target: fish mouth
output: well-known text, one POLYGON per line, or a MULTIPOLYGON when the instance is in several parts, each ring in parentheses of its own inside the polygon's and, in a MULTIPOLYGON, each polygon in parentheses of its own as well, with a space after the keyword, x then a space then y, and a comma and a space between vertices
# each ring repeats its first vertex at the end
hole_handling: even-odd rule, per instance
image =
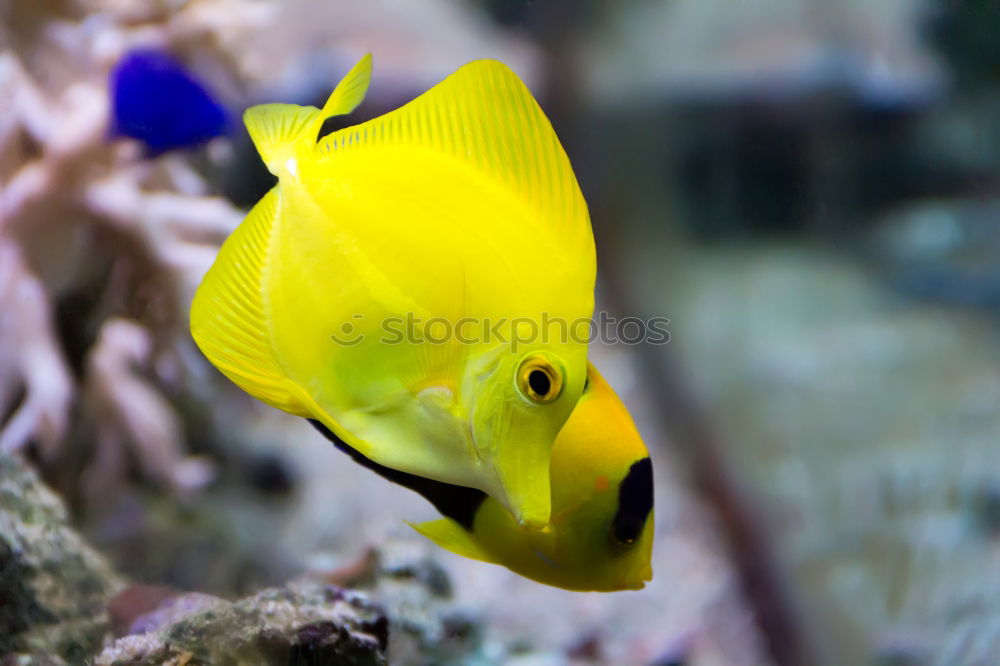
POLYGON ((652 581, 652 573, 651 569, 647 567, 645 571, 642 572, 641 576, 629 579, 626 589, 633 590, 640 590, 645 588, 647 582, 652 581))
POLYGON ((597 588, 597 591, 613 592, 620 591, 636 591, 644 589, 649 578, 639 579, 631 577, 619 577, 610 582, 610 585, 597 588))
POLYGON ((628 588, 626 589, 635 590, 640 590, 645 588, 646 583, 652 581, 653 577, 653 574, 651 565, 647 564, 639 571, 637 576, 630 578, 628 588))

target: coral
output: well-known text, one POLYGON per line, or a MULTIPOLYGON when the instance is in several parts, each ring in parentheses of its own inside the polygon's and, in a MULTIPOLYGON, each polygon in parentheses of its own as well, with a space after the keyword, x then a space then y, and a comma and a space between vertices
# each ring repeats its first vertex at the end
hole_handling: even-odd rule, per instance
MULTIPOLYGON (((34 443, 47 461, 56 458, 78 422, 72 408, 82 400, 98 434, 89 480, 115 481, 105 473, 122 474, 129 451, 147 477, 176 491, 189 489, 206 480, 204 465, 184 458, 178 415, 163 396, 164 386, 181 384, 195 357, 186 336, 186 309, 196 284, 210 264, 223 237, 236 226, 243 213, 218 197, 205 196, 204 180, 182 160, 171 155, 155 161, 140 160, 134 144, 108 141, 108 69, 128 45, 138 42, 181 40, 195 49, 192 34, 169 30, 167 24, 132 25, 114 20, 111 11, 99 31, 86 22, 44 16, 45 8, 11 7, 10 48, 0 52, 0 91, 5 101, 0 128, 0 307, 19 316, 0 319, 0 450, 11 452, 34 443), (68 332, 57 329, 57 307, 63 300, 80 293, 88 295, 85 312, 72 323, 78 328, 68 332), (37 65, 41 62, 59 61, 56 78, 37 65)), ((69 16, 76 3, 61 4, 69 16)))
POLYGON ((107 482, 124 477, 124 452, 128 443, 132 445, 147 478, 165 484, 180 494, 202 485, 212 474, 207 463, 184 456, 180 422, 175 412, 160 393, 132 370, 134 365, 148 362, 153 343, 151 331, 131 321, 113 318, 104 323, 96 343, 88 356, 86 370, 85 397, 86 413, 97 421, 97 439, 99 446, 96 457, 85 473, 84 488, 92 498, 107 492, 107 482))
POLYGON ((15 382, 17 377, 22 379, 25 396, 0 432, 0 453, 19 450, 33 436, 48 458, 54 454, 67 425, 69 407, 74 391, 73 382, 53 331, 50 300, 44 285, 25 265, 19 247, 0 238, 0 309, 9 312, 19 312, 18 317, 0 318, 0 407, 11 403, 13 394, 20 388, 15 382))

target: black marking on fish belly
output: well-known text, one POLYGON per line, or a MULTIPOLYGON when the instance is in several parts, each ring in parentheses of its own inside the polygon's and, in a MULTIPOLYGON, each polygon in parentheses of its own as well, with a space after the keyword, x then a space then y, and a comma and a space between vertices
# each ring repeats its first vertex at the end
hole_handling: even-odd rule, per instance
POLYGON ((479 508, 487 497, 485 493, 477 489, 437 481, 384 466, 371 460, 346 443, 319 421, 308 418, 309 423, 327 438, 340 450, 348 455, 357 463, 369 469, 390 481, 410 489, 424 496, 442 515, 455 521, 468 531, 472 531, 475 516, 479 508))
POLYGON ((654 500, 652 467, 650 457, 645 457, 632 465, 628 473, 621 483, 619 489, 619 499, 617 512, 613 519, 612 528, 615 539, 624 544, 631 544, 639 537, 649 513, 652 509, 654 500))

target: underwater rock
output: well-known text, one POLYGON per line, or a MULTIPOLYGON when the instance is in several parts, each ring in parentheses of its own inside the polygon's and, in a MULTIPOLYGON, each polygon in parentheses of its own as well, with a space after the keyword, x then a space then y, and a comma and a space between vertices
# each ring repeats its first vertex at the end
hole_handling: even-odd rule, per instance
POLYGON ((453 603, 450 580, 424 544, 403 541, 391 542, 365 554, 358 563, 327 572, 314 571, 311 578, 296 580, 282 588, 272 588, 233 603, 200 593, 162 595, 163 588, 139 585, 117 596, 112 607, 142 607, 138 615, 115 613, 117 625, 129 633, 104 650, 96 659, 95 666, 143 666, 166 663, 213 664, 277 664, 302 663, 373 664, 391 663, 396 665, 493 663, 484 656, 480 618, 453 603), (125 597, 164 597, 153 608, 143 607, 145 602, 125 597), (347 589, 329 581, 359 586, 363 591, 347 589))
POLYGON ((368 665, 384 664, 388 638, 387 616, 363 595, 326 584, 306 581, 294 582, 283 588, 269 589, 234 603, 199 593, 156 594, 145 607, 134 599, 136 590, 153 586, 131 586, 67 524, 68 512, 59 498, 43 484, 25 460, 14 455, 0 456, 0 663, 44 666, 83 663, 101 650, 95 664, 231 663, 254 664, 325 663, 368 665), (117 629, 129 634, 109 646, 113 630, 112 614, 116 615, 117 629), (140 610, 124 624, 121 610, 125 605, 140 610))
POLYGON ((370 594, 384 608, 388 621, 389 642, 388 653, 390 663, 402 666, 425 664, 466 664, 475 662, 474 655, 481 655, 483 640, 480 618, 472 611, 456 605, 452 598, 450 578, 425 544, 412 541, 389 541, 376 550, 374 582, 370 594))
POLYGON ((135 633, 119 639, 95 658, 95 666, 150 666, 164 664, 189 664, 280 665, 304 663, 374 666, 386 663, 387 621, 382 612, 362 595, 329 585, 310 581, 296 581, 283 588, 271 588, 232 603, 202 594, 184 594, 168 599, 154 611, 136 619, 131 628, 135 633))
POLYGON ((124 581, 112 571, 108 563, 68 526, 66 508, 55 494, 48 490, 24 460, 17 456, 0 454, 0 659, 5 663, 26 664, 77 663, 100 648, 110 629, 105 609, 109 598, 124 586, 124 581))
POLYGON ((416 666, 429 663, 445 665, 453 664, 494 663, 485 653, 481 617, 471 609, 456 603, 452 596, 452 585, 447 573, 435 557, 430 544, 406 539, 393 539, 368 550, 353 561, 342 561, 339 557, 316 556, 310 567, 310 576, 334 584, 355 587, 371 597, 385 613, 389 663, 401 666, 416 666))
POLYGON ((365 559, 367 567, 349 582, 365 585, 364 593, 305 578, 232 602, 206 594, 174 591, 164 586, 130 585, 69 526, 66 507, 21 457, 9 455, 0 456, 0 663, 40 666, 85 663, 143 666, 157 664, 247 664, 332 663, 352 665, 406 664, 464 664, 480 654, 482 642, 478 618, 454 606, 449 579, 422 544, 390 542, 365 559))

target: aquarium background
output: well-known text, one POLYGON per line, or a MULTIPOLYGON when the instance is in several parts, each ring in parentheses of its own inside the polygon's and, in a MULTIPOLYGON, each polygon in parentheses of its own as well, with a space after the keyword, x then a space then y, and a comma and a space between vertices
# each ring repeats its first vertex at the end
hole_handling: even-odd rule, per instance
POLYGON ((393 664, 982 665, 997 664, 1000 642, 1000 4, 990 0, 797 0, 475 1, 0 0, 0 653, 17 663, 378 663, 385 651, 393 664), (322 103, 336 81, 368 50, 376 66, 369 98, 340 127, 396 108, 471 59, 493 57, 510 65, 533 90, 564 143, 590 207, 598 253, 598 309, 618 317, 669 318, 668 344, 596 344, 591 357, 630 407, 650 449, 656 476, 655 579, 640 592, 579 594, 542 586, 502 569, 451 555, 427 543, 405 524, 436 517, 425 501, 355 465, 302 421, 255 402, 217 373, 196 350, 187 330, 189 300, 222 241, 272 183, 239 121, 243 109, 260 102, 322 103), (280 607, 288 621, 276 629, 266 610, 280 607))

